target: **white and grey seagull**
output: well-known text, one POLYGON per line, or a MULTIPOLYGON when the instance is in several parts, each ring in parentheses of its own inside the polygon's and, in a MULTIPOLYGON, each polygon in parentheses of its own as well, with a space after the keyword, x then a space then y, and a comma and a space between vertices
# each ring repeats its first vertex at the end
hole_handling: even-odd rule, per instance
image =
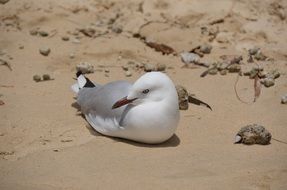
POLYGON ((143 75, 133 84, 126 81, 115 81, 104 85, 100 85, 93 83, 81 73, 77 72, 77 83, 70 88, 77 93, 77 102, 79 105, 83 114, 90 125, 98 132, 107 136, 118 137, 144 143, 152 144, 161 143, 167 140, 175 133, 179 120, 179 115, 178 96, 173 82, 166 74, 159 72, 150 72, 143 75))

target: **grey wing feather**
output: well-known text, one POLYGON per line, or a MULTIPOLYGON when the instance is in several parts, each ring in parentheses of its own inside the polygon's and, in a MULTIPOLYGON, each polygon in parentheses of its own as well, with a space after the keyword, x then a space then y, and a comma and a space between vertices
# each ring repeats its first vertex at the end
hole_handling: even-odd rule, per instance
POLYGON ((112 82, 107 84, 103 86, 97 86, 93 88, 84 88, 79 91, 77 99, 77 102, 80 106, 83 114, 87 114, 91 113, 95 115, 99 116, 103 118, 115 118, 120 119, 121 116, 126 106, 123 106, 117 109, 112 109, 113 104, 120 99, 128 95, 128 93, 132 85, 129 82, 125 81, 115 81, 117 82, 112 82))

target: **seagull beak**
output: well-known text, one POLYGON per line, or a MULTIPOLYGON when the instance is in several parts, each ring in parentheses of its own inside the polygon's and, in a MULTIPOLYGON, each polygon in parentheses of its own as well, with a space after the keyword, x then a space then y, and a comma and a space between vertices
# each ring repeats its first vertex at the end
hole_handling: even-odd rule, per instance
POLYGON ((114 109, 118 108, 122 106, 130 103, 137 99, 138 98, 131 99, 127 99, 127 96, 117 101, 112 107, 112 109, 114 109))

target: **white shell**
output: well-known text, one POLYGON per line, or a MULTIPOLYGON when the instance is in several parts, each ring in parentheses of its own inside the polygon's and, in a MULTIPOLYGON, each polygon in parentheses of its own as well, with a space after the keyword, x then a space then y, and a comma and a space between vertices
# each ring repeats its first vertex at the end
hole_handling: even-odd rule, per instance
POLYGON ((241 141, 242 137, 238 135, 236 135, 235 138, 234 143, 237 143, 241 141))

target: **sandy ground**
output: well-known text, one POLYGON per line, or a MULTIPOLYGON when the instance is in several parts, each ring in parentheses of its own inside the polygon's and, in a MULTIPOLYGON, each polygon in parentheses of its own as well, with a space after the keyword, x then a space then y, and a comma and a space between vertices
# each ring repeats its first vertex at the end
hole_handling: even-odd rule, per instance
MULTIPOLYGON (((5 66, 0 66, 0 98, 5 104, 0 106, 0 189, 6 190, 22 189, 45 189, 182 189, 244 189, 249 190, 266 189, 287 190, 287 145, 273 140, 268 146, 256 145, 249 146, 233 143, 234 134, 243 126, 254 123, 262 124, 272 133, 273 137, 282 141, 287 141, 287 106, 280 103, 280 97, 287 92, 287 26, 286 22, 287 2, 270 0, 219 0, 183 0, 179 1, 165 0, 137 1, 65 0, 11 0, 5 4, 0 4, 0 58, 11 63, 12 71, 5 66), (167 64, 166 72, 176 84, 182 84, 192 93, 212 106, 213 111, 192 104, 188 111, 181 111, 181 118, 177 132, 170 140, 160 145, 146 145, 102 136, 91 129, 86 122, 72 105, 74 101, 74 95, 70 90, 70 86, 74 81, 75 66, 82 61, 90 62, 96 69, 95 73, 88 75, 92 80, 102 83, 120 79, 135 81, 144 71, 132 71, 132 77, 126 77, 121 67, 131 60, 137 63, 167 64), (267 71, 276 68, 281 72, 280 78, 276 79, 275 86, 268 88, 263 87, 259 98, 254 104, 244 104, 237 99, 234 90, 237 74, 199 76, 206 68, 198 66, 182 68, 183 64, 179 56, 164 55, 147 46, 139 39, 132 36, 136 33, 158 43, 167 44, 178 52, 187 51, 202 43, 210 43, 213 47, 212 52, 204 56, 203 60, 207 62, 218 61, 221 55, 242 55, 244 65, 255 65, 247 62, 247 49, 257 46, 271 59, 259 62, 267 71), (50 74, 55 80, 40 82, 32 81, 33 74, 50 74), (96 33, 90 37, 76 31, 87 26, 96 28, 96 33), (49 37, 33 36, 29 31, 36 28, 49 32, 49 37), (202 32, 203 27, 219 31, 216 38, 209 41, 211 37, 202 32), (52 51, 47 57, 39 53, 40 47, 49 47, 52 51), (210 25, 211 22, 218 19, 225 21, 210 25), (62 36, 69 36, 69 41, 62 41, 62 36), (104 73, 105 68, 110 73, 104 73)), ((237 90, 241 98, 249 102, 253 100, 253 80, 243 76, 239 78, 237 90)))

